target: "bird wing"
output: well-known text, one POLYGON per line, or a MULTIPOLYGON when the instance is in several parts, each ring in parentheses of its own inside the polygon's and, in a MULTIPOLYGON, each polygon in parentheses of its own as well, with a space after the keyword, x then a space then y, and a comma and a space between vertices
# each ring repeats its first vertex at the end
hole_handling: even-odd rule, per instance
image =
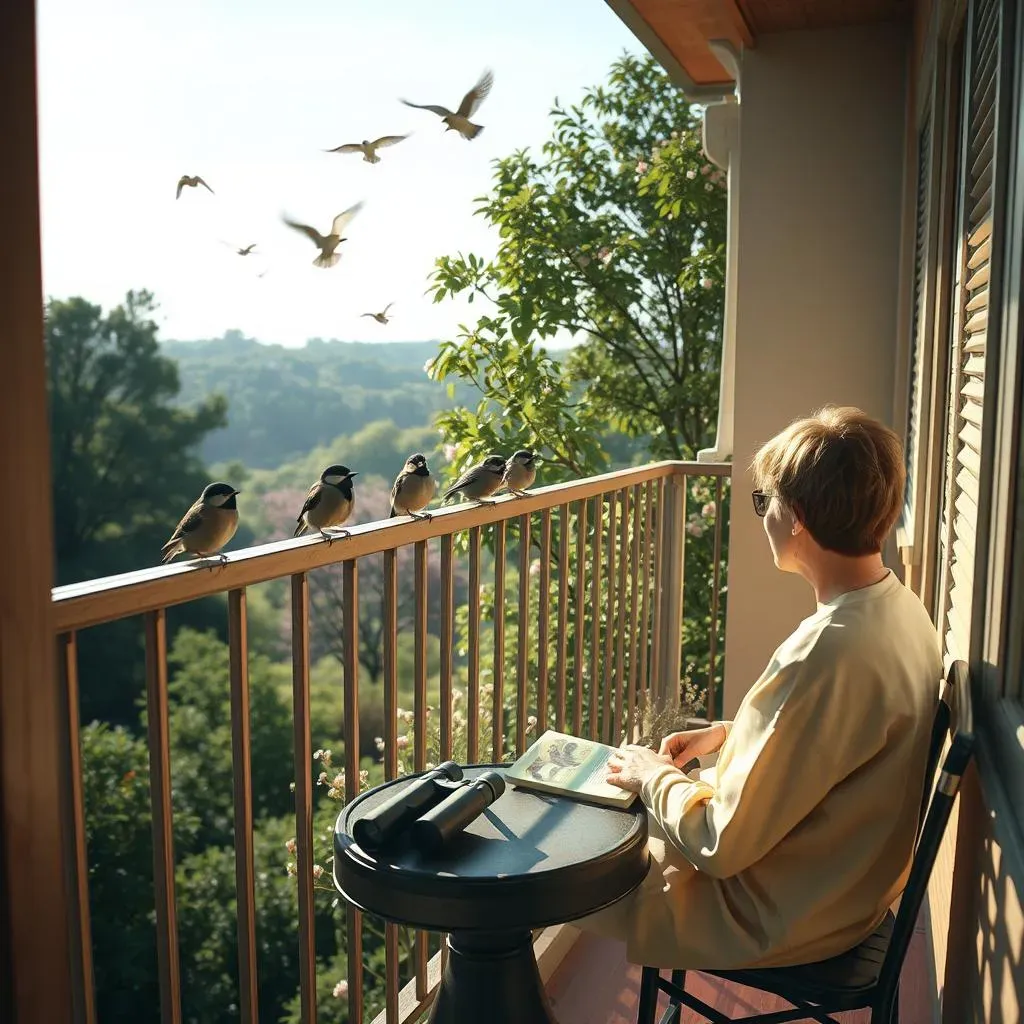
POLYGON ((389 302, 384 309, 382 313, 382 315, 386 315, 390 309, 393 304, 393 302, 389 302))
POLYGON ((477 480, 485 471, 482 466, 474 466, 457 479, 455 483, 448 488, 445 497, 449 496, 464 487, 477 480))
POLYGON ((203 506, 201 500, 195 502, 179 523, 171 537, 164 546, 165 549, 178 541, 188 534, 193 532, 201 526, 203 506))
POLYGON ((340 237, 345 228, 351 221, 363 206, 362 200, 336 216, 332 224, 331 234, 340 237))
POLYGON ((402 99, 401 102, 406 105, 415 108, 428 110, 436 114, 441 117, 447 117, 452 115, 452 111, 440 105, 426 105, 416 104, 402 99))
POLYGON ((196 176, 195 180, 195 184, 199 185, 200 184, 202 185, 213 194, 212 188, 200 177, 196 176))
POLYGON ((283 219, 286 224, 294 229, 307 235, 318 247, 322 248, 326 244, 326 239, 314 228, 308 225, 293 221, 285 217, 283 219))
POLYGON ((176 195, 176 199, 180 197, 183 188, 189 181, 189 177, 186 175, 181 176, 177 182, 176 195))
POLYGON ((473 114, 488 94, 493 84, 493 73, 487 69, 476 84, 463 98, 457 112, 460 117, 468 118, 473 114))
POLYGON ((305 513, 315 508, 321 500, 323 490, 322 485, 318 482, 311 487, 307 495, 296 521, 300 521, 305 513))
POLYGON ((394 513, 395 503, 400 495, 403 484, 407 478, 408 474, 403 471, 395 480, 391 493, 392 516, 394 513))
POLYGON ((408 138, 408 135, 395 135, 393 136, 384 136, 377 139, 371 143, 371 148, 381 148, 394 145, 408 138))
POLYGON ((361 152, 362 148, 361 144, 353 143, 351 144, 344 144, 338 147, 332 149, 326 150, 326 152, 339 153, 348 153, 361 152))
POLYGON ((364 313, 359 316, 364 317, 374 317, 377 315, 373 313, 364 313))

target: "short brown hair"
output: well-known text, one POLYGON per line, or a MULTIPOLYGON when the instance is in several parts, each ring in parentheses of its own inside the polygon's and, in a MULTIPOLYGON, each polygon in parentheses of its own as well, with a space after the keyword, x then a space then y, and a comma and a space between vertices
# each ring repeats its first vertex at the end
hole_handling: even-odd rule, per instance
POLYGON ((825 549, 853 557, 879 552, 900 511, 906 484, 902 442, 892 430, 855 407, 824 407, 809 417, 797 420, 758 450, 751 467, 757 489, 777 496, 797 513, 814 540, 825 549))

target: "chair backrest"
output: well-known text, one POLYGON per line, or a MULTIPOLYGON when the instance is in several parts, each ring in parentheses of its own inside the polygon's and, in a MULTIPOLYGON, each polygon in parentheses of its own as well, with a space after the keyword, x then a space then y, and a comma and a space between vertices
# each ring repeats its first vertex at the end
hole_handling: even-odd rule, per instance
POLYGON ((923 815, 923 825, 919 826, 919 837, 908 880, 901 899, 891 939, 879 976, 879 987, 894 991, 914 929, 963 774, 973 755, 975 742, 973 722, 970 675, 965 661, 956 661, 950 667, 941 701, 945 711, 940 707, 932 737, 932 748, 929 753, 930 765, 926 785, 927 813, 923 815), (951 745, 933 787, 931 783, 944 736, 941 732, 935 737, 941 715, 951 738, 951 745))
POLYGON ((942 691, 936 706, 931 735, 924 783, 922 789, 922 799, 918 818, 917 839, 919 841, 935 782, 935 775, 942 749, 949 732, 952 712, 951 708, 954 698, 953 674, 951 670, 944 681, 942 691))

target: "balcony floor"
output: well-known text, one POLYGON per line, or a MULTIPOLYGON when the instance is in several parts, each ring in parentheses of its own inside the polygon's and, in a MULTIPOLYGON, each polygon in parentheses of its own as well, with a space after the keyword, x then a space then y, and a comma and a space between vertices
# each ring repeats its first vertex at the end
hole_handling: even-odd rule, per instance
MULTIPOLYGON (((635 1024, 641 968, 626 962, 622 943, 583 933, 566 955, 546 986, 558 1024, 635 1024)), ((919 923, 910 945, 901 980, 900 1024, 933 1024, 936 1018, 930 993, 927 936, 923 925, 919 923)), ((774 996, 708 976, 692 973, 687 978, 687 988, 710 1005, 732 1017, 789 1008, 788 1004, 774 996)), ((834 1015, 845 1024, 870 1024, 869 1011, 850 1011, 834 1015)), ((680 1024, 706 1024, 706 1019, 689 1009, 684 1009, 680 1024)), ((662 996, 658 1014, 667 1004, 667 997, 662 996)))

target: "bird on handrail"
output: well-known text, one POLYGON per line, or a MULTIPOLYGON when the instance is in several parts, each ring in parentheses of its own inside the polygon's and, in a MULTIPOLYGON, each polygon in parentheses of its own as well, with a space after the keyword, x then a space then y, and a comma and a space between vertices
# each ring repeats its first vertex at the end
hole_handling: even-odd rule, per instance
POLYGON ((527 489, 535 482, 537 471, 536 464, 538 458, 536 453, 526 449, 520 449, 515 452, 506 464, 501 484, 510 491, 520 497, 525 496, 527 489))
POLYGON ((505 469, 506 461, 502 455, 488 455, 483 462, 466 471, 443 495, 442 501, 446 501, 460 492, 464 498, 482 504, 494 504, 486 499, 500 489, 505 469))
POLYGON ((430 474, 426 458, 421 452, 409 456, 394 483, 391 493, 391 504, 390 517, 403 515, 430 520, 431 515, 422 511, 435 495, 436 482, 430 474))
POLYGON ((240 492, 227 483, 215 482, 206 486, 200 496, 181 520, 171 537, 162 548, 162 562, 168 563, 180 553, 188 553, 200 558, 217 555, 221 564, 227 560, 221 549, 233 536, 237 530, 239 514, 237 508, 236 497, 240 492))
POLYGON ((336 530, 348 520, 356 506, 352 479, 358 474, 350 471, 345 465, 335 464, 324 470, 318 482, 311 487, 296 520, 297 524, 293 536, 298 537, 308 529, 317 529, 329 545, 337 537, 348 535, 348 531, 341 530, 332 534, 328 530, 336 530))

